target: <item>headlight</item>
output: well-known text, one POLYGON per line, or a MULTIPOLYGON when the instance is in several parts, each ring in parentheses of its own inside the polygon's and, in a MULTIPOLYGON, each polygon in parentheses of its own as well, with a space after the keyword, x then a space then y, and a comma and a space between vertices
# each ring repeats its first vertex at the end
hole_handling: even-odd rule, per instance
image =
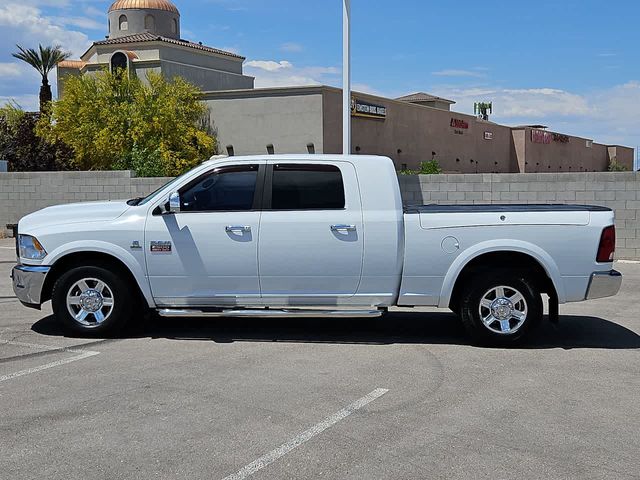
POLYGON ((40 260, 44 258, 47 254, 45 249, 35 237, 27 235, 18 235, 19 256, 22 258, 32 260, 40 260))

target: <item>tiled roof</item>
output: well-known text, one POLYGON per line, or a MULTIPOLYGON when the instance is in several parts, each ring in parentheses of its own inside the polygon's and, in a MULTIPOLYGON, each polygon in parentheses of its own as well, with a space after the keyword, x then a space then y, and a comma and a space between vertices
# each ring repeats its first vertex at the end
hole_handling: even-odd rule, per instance
POLYGON ((157 41, 192 48, 203 51, 232 57, 244 60, 245 57, 233 53, 196 43, 180 39, 174 39, 146 32, 146 33, 135 34, 116 38, 99 41, 95 42, 94 45, 111 45, 131 43, 152 42, 157 41))
POLYGON ((60 62, 56 65, 60 68, 72 68, 79 69, 83 68, 86 64, 86 62, 78 60, 65 60, 60 62))
POLYGON ((412 94, 397 98, 395 100, 402 101, 412 103, 417 102, 440 101, 453 104, 457 102, 440 97, 432 95, 422 92, 418 92, 412 94))

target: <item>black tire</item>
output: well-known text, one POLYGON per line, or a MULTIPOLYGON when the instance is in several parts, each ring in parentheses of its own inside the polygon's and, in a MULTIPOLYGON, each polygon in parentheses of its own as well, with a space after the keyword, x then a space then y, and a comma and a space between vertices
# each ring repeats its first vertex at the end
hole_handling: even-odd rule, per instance
MULTIPOLYGON (((52 306, 55 318, 62 324, 67 332, 75 335, 90 336, 112 336, 121 330, 130 318, 138 309, 138 304, 135 287, 131 284, 123 273, 105 266, 82 266, 73 268, 60 276, 54 284, 52 294, 52 306), (102 293, 100 297, 105 305, 111 300, 112 306, 104 306, 96 314, 90 313, 82 320, 77 320, 71 315, 70 309, 81 314, 82 306, 68 306, 67 301, 68 295, 81 294, 81 287, 77 286, 77 281, 88 280, 85 284, 91 289, 100 288, 102 293), (99 323, 97 315, 102 315, 105 319, 99 323), (96 281, 104 282, 105 287, 101 287, 96 281)), ((95 303, 94 308, 102 303, 95 303)))
POLYGON ((460 302, 460 317, 465 328, 475 343, 488 346, 509 346, 521 343, 527 336, 540 322, 543 316, 543 306, 541 294, 536 286, 536 282, 527 276, 526 272, 514 270, 502 270, 494 271, 486 270, 473 275, 465 285, 460 302), (499 298, 496 292, 501 291, 499 287, 506 287, 499 298), (509 300, 506 304, 498 298, 509 300), (485 306, 480 306, 484 298, 485 306), (493 307, 486 306, 489 301, 493 307), (517 303, 510 301, 516 299, 517 303))

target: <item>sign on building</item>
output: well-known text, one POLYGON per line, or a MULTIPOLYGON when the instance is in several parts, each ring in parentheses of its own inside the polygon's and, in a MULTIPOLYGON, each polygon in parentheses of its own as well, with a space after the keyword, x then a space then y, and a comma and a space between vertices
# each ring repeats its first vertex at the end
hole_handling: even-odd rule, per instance
POLYGON ((351 105, 351 112, 352 116, 361 117, 373 118, 380 119, 385 119, 387 114, 387 109, 383 106, 373 104, 359 100, 352 96, 351 105))

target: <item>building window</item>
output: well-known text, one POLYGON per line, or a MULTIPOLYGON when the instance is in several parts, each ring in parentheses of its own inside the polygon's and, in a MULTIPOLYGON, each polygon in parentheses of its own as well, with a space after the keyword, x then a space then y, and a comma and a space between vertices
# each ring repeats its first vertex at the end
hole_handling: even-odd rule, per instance
POLYGON ((171 27, 172 33, 176 34, 178 29, 178 23, 177 19, 173 18, 172 21, 171 27))
POLYGON ((274 145, 273 144, 269 144, 266 146, 267 152, 270 155, 274 155, 275 151, 274 149, 274 145))
POLYGON ((121 15, 119 18, 119 28, 121 31, 125 31, 128 30, 128 21, 126 16, 125 15, 121 15))
POLYGON ((128 59, 126 55, 122 52, 115 52, 112 56, 110 61, 111 73, 116 75, 120 75, 127 70, 128 66, 128 59))
POLYGON ((309 154, 315 154, 315 148, 314 143, 308 143, 307 146, 307 150, 309 154))
POLYGON ((153 16, 151 15, 146 15, 145 18, 145 29, 151 31, 155 30, 155 20, 153 16))
POLYGON ((345 207, 345 197, 343 181, 340 168, 330 165, 307 165, 285 164, 274 166, 272 181, 272 188, 271 209, 276 210, 316 210, 341 209, 345 207))
POLYGON ((228 145, 226 146, 227 154, 229 157, 233 157, 234 155, 234 149, 233 145, 228 145))

